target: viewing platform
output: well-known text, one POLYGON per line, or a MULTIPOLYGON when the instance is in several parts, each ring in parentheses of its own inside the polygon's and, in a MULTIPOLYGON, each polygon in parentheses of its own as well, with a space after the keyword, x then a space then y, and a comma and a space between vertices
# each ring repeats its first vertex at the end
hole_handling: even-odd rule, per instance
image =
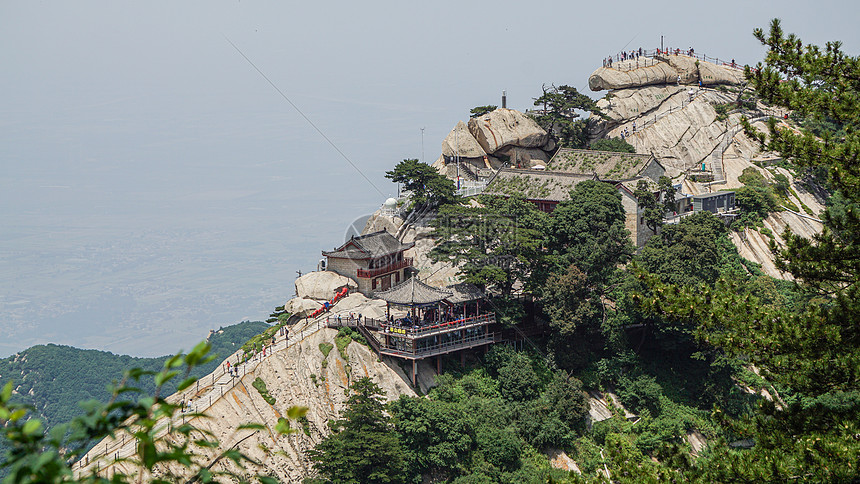
MULTIPOLYGON (((381 356, 391 356, 412 361, 412 383, 417 384, 417 361, 480 347, 502 341, 503 336, 496 324, 496 317, 494 313, 481 310, 483 293, 473 286, 460 284, 443 289, 432 287, 413 277, 392 288, 373 295, 386 301, 386 319, 365 318, 360 315, 330 316, 325 323, 331 328, 346 327, 356 328, 374 350, 381 356), (393 317, 390 312, 391 305, 406 309, 405 315, 393 317)), ((441 360, 437 358, 437 367, 441 370, 441 360)), ((461 352, 461 359, 465 359, 465 354, 461 352)))
POLYGON ((489 313, 444 323, 416 328, 387 323, 383 320, 367 318, 328 316, 326 323, 329 328, 349 327, 357 329, 367 339, 369 343, 378 354, 417 360, 501 341, 501 333, 490 330, 490 326, 496 323, 495 314, 489 313))

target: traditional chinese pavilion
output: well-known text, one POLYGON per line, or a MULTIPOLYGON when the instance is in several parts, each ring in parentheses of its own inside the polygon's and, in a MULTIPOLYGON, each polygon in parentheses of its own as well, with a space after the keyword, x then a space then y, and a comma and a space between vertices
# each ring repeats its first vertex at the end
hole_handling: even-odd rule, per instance
POLYGON ((404 255, 404 251, 413 247, 414 243, 404 244, 385 230, 359 236, 354 236, 343 245, 331 251, 323 251, 322 255, 327 258, 326 270, 332 271, 356 281, 360 292, 368 296, 377 291, 384 291, 400 283, 409 277, 413 259, 404 255))
POLYGON ((496 320, 493 312, 485 312, 482 306, 483 294, 476 287, 466 284, 460 284, 443 289, 432 287, 413 277, 385 291, 376 293, 374 297, 385 300, 387 304, 387 319, 383 322, 373 322, 369 335, 373 337, 371 343, 380 354, 411 360, 413 385, 417 385, 417 360, 437 356, 437 369, 441 370, 441 355, 462 351, 498 342, 502 336, 491 329, 496 320), (390 310, 394 305, 407 313, 404 317, 393 318, 390 310))

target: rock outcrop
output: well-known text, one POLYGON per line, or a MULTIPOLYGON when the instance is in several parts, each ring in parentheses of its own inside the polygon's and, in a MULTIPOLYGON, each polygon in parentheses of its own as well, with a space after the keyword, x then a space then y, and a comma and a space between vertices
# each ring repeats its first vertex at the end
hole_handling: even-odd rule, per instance
POLYGON ((754 168, 770 179, 776 171, 786 175, 792 183, 793 192, 787 198, 797 206, 808 208, 811 213, 798 214, 787 211, 771 214, 764 222, 764 227, 770 230, 770 236, 750 229, 740 233, 732 233, 732 239, 742 256, 762 265, 762 270, 772 277, 788 278, 776 268, 769 246, 771 238, 778 244, 784 243, 779 235, 788 226, 795 233, 810 237, 823 228, 816 215, 823 209, 823 201, 794 181, 789 171, 778 168, 762 169, 753 162, 763 166, 778 158, 775 154, 762 152, 759 144, 746 136, 740 127, 740 118, 745 115, 758 130, 766 131, 766 120, 770 115, 781 119, 785 113, 760 104, 740 109, 733 104, 742 93, 742 71, 682 56, 669 56, 662 64, 673 69, 675 78, 657 85, 647 78, 636 82, 636 69, 624 73, 632 77, 630 82, 617 82, 606 75, 616 76, 620 71, 603 68, 596 70, 595 86, 617 86, 607 96, 596 102, 607 118, 589 121, 593 138, 622 137, 640 153, 652 153, 666 169, 666 174, 682 185, 682 192, 695 195, 725 189, 735 189, 744 186, 738 179, 745 169, 754 168), (714 182, 699 182, 685 175, 703 168, 714 177, 714 182), (681 76, 682 85, 678 85, 676 76, 681 76), (722 84, 715 89, 707 86, 722 84), (700 79, 703 87, 697 87, 700 79))
POLYGON ((509 146, 517 146, 523 148, 541 148, 547 143, 548 135, 533 119, 516 110, 500 108, 479 117, 469 119, 468 129, 486 153, 493 154, 502 148, 509 146))
POLYGON ((556 147, 555 141, 529 116, 516 110, 501 108, 476 118, 471 118, 467 124, 461 121, 455 126, 442 143, 442 153, 432 165, 440 173, 452 179, 477 180, 487 179, 497 170, 507 163, 512 166, 527 167, 538 165, 546 165, 556 147))
MULTIPOLYGON (((382 388, 388 401, 396 399, 401 395, 416 396, 408 377, 396 360, 385 357, 380 359, 370 348, 354 342, 347 346, 343 355, 335 348, 325 356, 320 348, 321 343, 333 344, 337 331, 333 329, 314 329, 313 325, 308 331, 300 332, 294 327, 289 348, 279 341, 278 350, 240 366, 240 371, 247 366, 247 372, 237 379, 223 376, 220 369, 214 374, 201 378, 199 389, 191 388, 184 393, 167 397, 172 402, 185 401, 196 411, 205 412, 208 418, 191 418, 186 421, 211 434, 220 441, 220 448, 207 450, 199 447, 196 451, 213 471, 229 470, 248 477, 257 474, 269 475, 284 483, 299 483, 313 474, 310 462, 306 453, 330 433, 328 422, 338 418, 346 403, 349 385, 359 377, 369 377, 382 388), (289 408, 296 405, 309 407, 305 421, 293 423, 298 432, 281 436, 274 430, 278 420, 286 416, 289 408), (216 460, 216 455, 232 448, 238 448, 260 465, 245 462, 245 470, 235 467, 229 459, 216 460), (258 377, 275 402, 270 404, 253 384, 258 377), (266 427, 262 430, 240 430, 240 426, 248 423, 259 423, 266 427)), ((128 457, 134 450, 134 439, 117 435, 115 439, 106 439, 90 451, 84 461, 90 468, 98 465, 103 476, 119 470, 129 473, 137 470, 130 462, 116 461, 116 457, 128 457)), ((419 364, 419 386, 425 391, 433 384, 435 372, 430 364, 419 364)), ((168 470, 176 474, 174 478, 184 478, 185 469, 173 467, 168 470)), ((238 353, 227 358, 235 363, 238 353)), ((179 423, 185 414, 179 414, 175 423, 179 423)), ((337 308, 353 296, 351 296, 338 303, 337 308)))
POLYGON ((620 89, 650 85, 671 83, 676 81, 678 74, 671 66, 665 63, 658 63, 658 64, 627 71, 619 70, 607 67, 602 67, 596 70, 588 79, 589 88, 593 91, 620 89))
POLYGON ((684 55, 669 55, 656 58, 655 63, 646 62, 643 58, 643 67, 636 67, 628 62, 624 68, 602 67, 597 69, 589 78, 589 88, 594 91, 623 89, 653 85, 670 84, 684 84, 696 85, 700 81, 705 85, 725 84, 730 85, 740 85, 744 83, 743 72, 739 69, 716 64, 684 55))
POLYGON ((447 136, 442 144, 442 155, 446 157, 476 158, 479 159, 483 158, 487 153, 481 145, 475 138, 470 131, 466 123, 460 120, 455 127, 447 136))
POLYGON ((322 306, 322 303, 313 299, 296 297, 289 300, 285 305, 285 311, 290 313, 291 317, 299 319, 308 317, 310 315, 322 306))
POLYGON ((305 274, 298 278, 295 282, 296 293, 298 298, 305 298, 325 301, 331 299, 337 291, 344 287, 348 287, 352 290, 358 290, 357 284, 351 279, 329 271, 317 271, 305 274))

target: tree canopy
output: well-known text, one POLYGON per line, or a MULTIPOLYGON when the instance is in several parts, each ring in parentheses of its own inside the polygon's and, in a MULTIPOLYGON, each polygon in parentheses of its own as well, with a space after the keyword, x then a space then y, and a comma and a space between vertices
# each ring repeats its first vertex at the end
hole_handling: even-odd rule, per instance
POLYGON ((483 106, 479 106, 475 107, 470 110, 470 117, 473 118, 482 116, 491 112, 499 108, 497 105, 487 105, 483 106))
POLYGON ((452 180, 440 174, 432 167, 415 159, 405 159, 395 166, 394 170, 386 172, 385 177, 397 183, 403 183, 403 188, 411 193, 411 199, 416 209, 435 208, 440 205, 452 203, 457 199, 455 186, 452 180))
POLYGON ((733 480, 835 482, 856 480, 860 442, 855 438, 860 428, 860 270, 860 214, 854 208, 860 197, 860 137, 856 130, 860 117, 860 59, 842 53, 840 42, 828 42, 824 48, 803 44, 795 34, 785 35, 778 19, 773 21, 768 34, 758 28, 753 34, 769 49, 763 64, 745 70, 747 78, 765 102, 790 109, 805 118, 833 121, 844 129, 844 136, 836 139, 827 129, 816 135, 805 129, 798 133, 771 118, 766 135, 745 124, 747 132, 797 166, 827 171, 830 186, 840 191, 842 202, 825 210, 823 232, 808 240, 785 230, 785 247, 773 246, 778 266, 793 276, 802 289, 816 296, 801 308, 769 303, 758 293, 747 289, 748 282, 734 278, 721 277, 713 287, 688 287, 660 283, 643 274, 653 291, 639 302, 662 318, 694 322, 699 340, 755 364, 770 379, 782 385, 785 400, 762 404, 761 412, 747 423, 747 434, 756 439, 752 450, 740 453, 719 447, 704 466, 697 466, 691 476, 704 481, 728 481, 733 480))
POLYGON ((362 377, 350 386, 351 393, 341 419, 330 423, 333 432, 308 453, 316 469, 326 482, 355 483, 393 483, 404 482, 406 474, 404 451, 386 412, 387 408, 382 391, 379 386, 367 377, 362 377))
POLYGON ((601 151, 635 153, 636 151, 633 146, 623 139, 619 138, 605 138, 593 141, 589 146, 589 149, 601 151))
POLYGON ((578 111, 585 111, 600 115, 600 110, 592 99, 585 95, 580 93, 573 87, 565 85, 559 86, 542 86, 543 94, 534 100, 534 105, 542 108, 539 114, 533 116, 537 123, 545 130, 560 141, 561 146, 576 148, 583 148, 587 145, 588 139, 587 124, 584 120, 576 119, 580 117, 578 111))

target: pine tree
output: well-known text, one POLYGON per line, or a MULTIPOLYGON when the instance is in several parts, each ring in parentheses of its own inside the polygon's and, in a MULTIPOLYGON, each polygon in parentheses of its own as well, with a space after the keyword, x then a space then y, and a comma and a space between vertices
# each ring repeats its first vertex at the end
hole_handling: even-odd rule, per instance
POLYGON ((333 432, 308 453, 324 482, 343 483, 391 483, 404 482, 406 478, 404 466, 405 460, 405 452, 386 412, 387 406, 383 398, 383 391, 367 377, 363 377, 349 387, 352 391, 341 419, 330 424, 333 432))

